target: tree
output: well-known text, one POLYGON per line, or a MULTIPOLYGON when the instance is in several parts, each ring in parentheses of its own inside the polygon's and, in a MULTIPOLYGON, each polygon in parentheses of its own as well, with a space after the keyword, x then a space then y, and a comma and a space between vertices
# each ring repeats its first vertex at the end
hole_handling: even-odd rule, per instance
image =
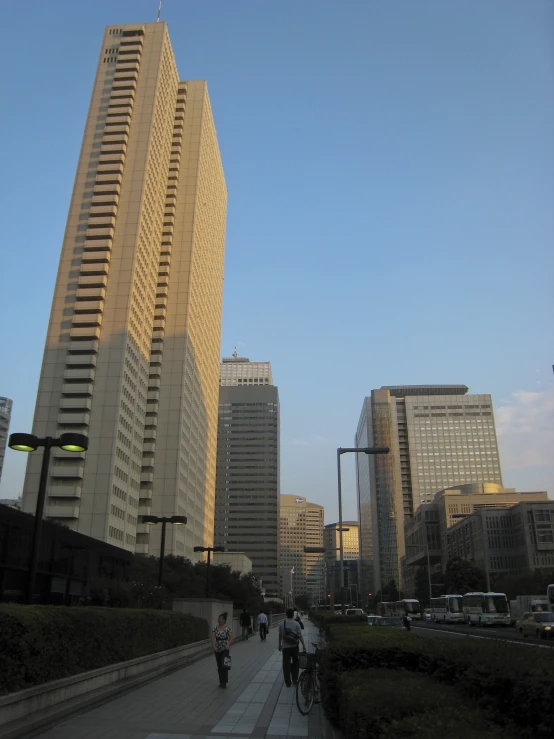
POLYGON ((399 593, 396 582, 393 578, 382 588, 383 598, 382 596, 383 601, 395 602, 395 601, 399 600, 399 593))
POLYGON ((311 599, 306 595, 300 594, 295 596, 296 605, 298 609, 304 611, 308 611, 311 607, 311 599))
POLYGON ((491 587, 498 592, 506 593, 509 600, 513 600, 519 595, 540 595, 545 596, 549 584, 554 583, 554 570, 536 570, 520 575, 499 574, 493 575, 491 587))
POLYGON ((415 598, 420 601, 421 604, 429 604, 430 600, 427 569, 426 567, 418 567, 415 577, 414 582, 415 598))
POLYGON ((449 594, 464 594, 468 592, 481 591, 486 591, 486 577, 484 572, 465 558, 456 557, 450 560, 447 564, 444 576, 445 580, 445 592, 449 594))

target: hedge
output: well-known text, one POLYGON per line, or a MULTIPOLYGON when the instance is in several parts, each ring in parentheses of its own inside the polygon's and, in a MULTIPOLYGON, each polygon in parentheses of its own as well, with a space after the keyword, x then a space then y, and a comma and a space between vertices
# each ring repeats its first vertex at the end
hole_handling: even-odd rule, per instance
POLYGON ((209 628, 206 621, 192 616, 162 610, 110 609, 97 607, 31 606, 11 604, 0 606, 0 695, 68 676, 195 642, 209 638, 209 628))
POLYGON ((494 726, 481 711, 477 709, 452 686, 439 686, 435 680, 420 674, 403 671, 373 668, 366 670, 357 670, 340 675, 338 681, 338 697, 342 718, 341 727, 349 739, 363 739, 370 737, 377 739, 395 739, 412 736, 418 739, 499 739, 515 739, 515 735, 498 726, 494 726))
POLYGON ((554 704, 554 673, 551 666, 552 656, 549 650, 532 648, 505 642, 475 642, 424 637, 399 630, 383 631, 356 625, 351 626, 331 625, 326 628, 327 644, 322 663, 322 687, 328 715, 331 720, 341 720, 339 679, 343 673, 363 669, 381 668, 422 673, 444 684, 455 686, 462 695, 487 712, 498 725, 519 726, 519 736, 552 736, 551 711, 554 704))

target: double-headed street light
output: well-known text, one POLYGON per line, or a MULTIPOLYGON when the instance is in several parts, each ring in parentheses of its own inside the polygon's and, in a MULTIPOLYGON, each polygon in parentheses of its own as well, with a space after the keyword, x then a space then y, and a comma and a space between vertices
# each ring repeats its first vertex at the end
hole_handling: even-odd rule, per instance
POLYGON ((51 448, 57 447, 69 452, 81 453, 88 449, 88 437, 78 433, 69 432, 61 434, 59 438, 49 437, 38 437, 32 434, 24 433, 14 433, 9 436, 8 446, 16 451, 33 452, 40 447, 44 448, 36 507, 27 584, 26 600, 30 605, 33 600, 41 533, 51 448))
POLYGON ((187 517, 185 516, 176 515, 169 517, 161 517, 150 515, 141 515, 141 523, 146 524, 154 524, 161 523, 162 525, 161 540, 160 551, 159 572, 158 585, 162 587, 165 549, 166 524, 170 523, 174 525, 187 525, 187 517))
POLYGON ((209 547, 199 546, 195 546, 193 550, 196 552, 207 552, 208 555, 207 560, 206 590, 206 599, 209 598, 210 582, 210 574, 211 556, 211 552, 224 552, 225 548, 223 546, 209 547))
POLYGON ((343 599, 344 579, 343 533, 342 520, 342 502, 341 479, 341 455, 347 453, 363 453, 367 455, 382 454, 386 454, 390 451, 389 447, 367 447, 363 448, 337 448, 337 455, 338 483, 339 526, 340 564, 340 577, 341 599, 343 599))

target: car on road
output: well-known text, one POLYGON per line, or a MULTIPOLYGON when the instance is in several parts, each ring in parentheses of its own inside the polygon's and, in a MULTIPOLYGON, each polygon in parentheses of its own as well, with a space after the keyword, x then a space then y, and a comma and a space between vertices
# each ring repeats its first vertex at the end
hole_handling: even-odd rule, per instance
POLYGON ((356 608, 352 608, 350 609, 346 609, 345 615, 348 616, 364 616, 365 614, 363 610, 364 609, 356 608))
POLYGON ((434 620, 433 615, 433 614, 430 608, 425 608, 423 614, 423 620, 428 622, 432 622, 434 620))
POLYGON ((387 627, 398 628, 403 628, 402 618, 393 616, 368 616, 367 620, 369 626, 387 627))
POLYGON ((541 639, 554 638, 554 613, 540 612, 526 612, 518 623, 517 627, 520 633, 526 637, 531 635, 541 639))

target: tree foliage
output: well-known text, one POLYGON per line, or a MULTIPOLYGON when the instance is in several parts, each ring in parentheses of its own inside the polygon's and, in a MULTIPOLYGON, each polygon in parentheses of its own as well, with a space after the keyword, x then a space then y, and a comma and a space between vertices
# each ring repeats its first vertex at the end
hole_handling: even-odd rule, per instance
POLYGON ((486 578, 485 573, 471 562, 464 558, 457 557, 452 559, 447 563, 444 575, 445 581, 444 592, 450 594, 464 594, 468 592, 482 591, 486 591, 486 578))
POLYGON ((295 596, 296 605, 298 609, 304 611, 308 611, 311 607, 311 599, 306 595, 300 594, 295 596))
POLYGON ((495 591, 505 593, 509 600, 513 600, 519 595, 546 595, 548 585, 554 583, 554 570, 535 570, 533 572, 517 576, 509 575, 493 575, 492 580, 492 586, 495 591))
MULTIPOLYGON (((93 605, 101 605, 114 607, 157 608, 171 607, 171 602, 174 598, 185 597, 204 597, 206 592, 207 563, 203 562, 194 563, 183 557, 169 555, 165 557, 162 588, 158 586, 159 568, 159 561, 156 557, 134 554, 128 580, 98 579, 91 583, 88 602, 93 605)), ((244 607, 252 613, 257 612, 263 607, 264 601, 255 578, 252 574, 241 574, 226 565, 210 565, 210 597, 231 600, 238 609, 244 607)))

